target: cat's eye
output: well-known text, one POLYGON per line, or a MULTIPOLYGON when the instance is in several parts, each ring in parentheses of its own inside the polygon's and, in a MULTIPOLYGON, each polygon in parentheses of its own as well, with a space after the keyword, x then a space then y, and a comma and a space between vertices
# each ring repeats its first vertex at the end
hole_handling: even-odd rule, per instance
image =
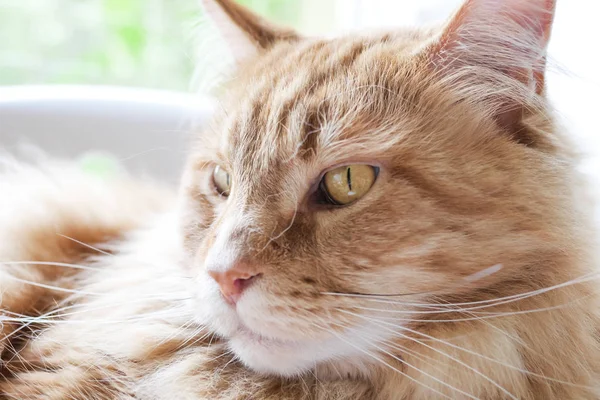
POLYGON ((363 197, 372 187, 378 175, 379 168, 364 164, 357 164, 353 165, 348 165, 329 170, 323 177, 320 184, 320 189, 326 202, 333 205, 347 205, 363 197))
POLYGON ((231 181, 230 174, 224 169, 218 165, 214 168, 212 176, 215 188, 219 195, 227 197, 230 193, 231 185, 231 181))

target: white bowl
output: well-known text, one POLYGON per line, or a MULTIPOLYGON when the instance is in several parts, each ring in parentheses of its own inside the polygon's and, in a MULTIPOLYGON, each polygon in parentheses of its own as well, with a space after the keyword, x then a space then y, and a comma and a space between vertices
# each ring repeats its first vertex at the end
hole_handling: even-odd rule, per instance
POLYGON ((0 146, 13 152, 20 144, 31 144, 52 155, 69 158, 79 156, 89 152, 107 152, 122 162, 127 169, 138 175, 144 174, 171 183, 176 183, 186 156, 187 143, 192 133, 202 128, 212 112, 212 102, 208 98, 190 94, 156 90, 103 86, 74 86, 50 85, 46 86, 16 86, 0 87, 0 146))

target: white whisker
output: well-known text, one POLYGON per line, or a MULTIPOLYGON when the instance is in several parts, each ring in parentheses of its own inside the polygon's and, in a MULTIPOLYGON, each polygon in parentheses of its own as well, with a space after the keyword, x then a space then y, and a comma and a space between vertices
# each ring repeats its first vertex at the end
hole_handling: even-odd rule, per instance
MULTIPOLYGON (((451 360, 463 366, 486 380, 499 389, 513 400, 518 400, 515 396, 499 384, 477 369, 473 367, 445 352, 409 336, 388 328, 381 325, 386 323, 382 321, 377 321, 355 313, 349 313, 377 324, 387 330, 405 339, 413 341, 449 358, 451 360)), ((405 327, 393 326, 396 328, 417 334, 422 334, 418 332, 405 327)), ((427 335, 422 335, 431 338, 434 338, 427 335)), ((460 346, 454 346, 458 348, 460 346)))
POLYGON ((393 366, 381 358, 375 355, 370 352, 359 347, 345 339, 335 331, 318 325, 313 322, 312 324, 316 327, 325 330, 347 344, 371 358, 379 362, 403 376, 412 381, 428 389, 445 398, 451 399, 452 398, 442 393, 435 389, 430 387, 414 378, 397 368, 393 366))
MULTIPOLYGON (((326 292, 321 292, 321 294, 330 295, 351 297, 364 298, 365 300, 387 304, 391 304, 408 305, 424 307, 432 307, 436 306, 444 308, 448 307, 476 305, 473 307, 461 308, 460 312, 470 311, 493 307, 518 301, 559 289, 595 280, 600 278, 600 273, 590 273, 578 278, 556 285, 519 294, 501 297, 493 299, 469 302, 455 303, 433 304, 402 302, 393 300, 379 298, 375 295, 326 292)), ((437 311, 420 311, 414 313, 437 313, 437 311)), ((443 312, 453 312, 456 310, 447 310, 443 312)))
POLYGON ((76 239, 63 234, 57 233, 57 235, 72 241, 85 247, 105 255, 112 256, 112 254, 83 242, 76 239))
POLYGON ((18 278, 12 275, 8 274, 4 276, 15 281, 32 286, 39 287, 55 291, 76 294, 81 294, 86 295, 99 296, 103 293, 98 293, 82 291, 81 290, 64 288, 41 283, 18 278))
MULTIPOLYGON (((368 317, 358 314, 350 312, 347 312, 348 313, 374 323, 392 333, 400 336, 406 339, 411 340, 446 356, 451 357, 445 353, 426 344, 421 340, 416 339, 398 332, 393 329, 403 330, 407 332, 415 334, 433 341, 481 358, 510 369, 529 375, 543 379, 567 385, 575 387, 579 387, 587 389, 594 389, 586 385, 582 385, 546 376, 511 365, 500 361, 493 358, 466 348, 453 344, 449 342, 426 334, 409 328, 405 326, 392 324, 372 317, 368 317), (395 329, 387 328, 381 325, 385 325, 395 329)), ((460 360, 453 359, 453 361, 463 364, 460 360)), ((464 365, 468 368, 472 368, 466 364, 464 365)), ((339 310, 345 312, 345 310, 339 310)))
MULTIPOLYGON (((371 342, 369 345, 399 362, 408 366, 439 383, 471 399, 477 400, 478 398, 453 386, 430 374, 426 372, 407 362, 406 360, 394 355, 388 351, 382 348, 376 344, 371 342)), ((345 328, 342 324, 333 323, 338 327, 345 328)))
POLYGON ((75 264, 66 263, 58 262, 33 261, 0 261, 0 264, 9 266, 10 265, 34 265, 53 266, 71 268, 76 269, 96 271, 100 271, 102 269, 93 267, 75 264))

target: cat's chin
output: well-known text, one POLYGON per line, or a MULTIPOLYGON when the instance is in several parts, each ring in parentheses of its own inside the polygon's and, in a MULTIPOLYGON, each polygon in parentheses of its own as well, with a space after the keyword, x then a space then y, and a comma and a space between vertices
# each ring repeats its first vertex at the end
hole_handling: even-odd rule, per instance
POLYGON ((265 337, 244 327, 228 338, 230 348, 246 366, 260 373, 283 376, 292 376, 299 375, 312 368, 323 359, 333 355, 339 350, 334 342, 329 340, 323 341, 287 341, 265 337))
POLYGON ((302 351, 307 344, 298 342, 286 341, 263 337, 245 328, 243 328, 229 338, 229 344, 231 349, 242 362, 248 367, 260 373, 272 374, 286 376, 292 376, 300 374, 314 364, 314 358, 309 356, 306 351, 302 351))

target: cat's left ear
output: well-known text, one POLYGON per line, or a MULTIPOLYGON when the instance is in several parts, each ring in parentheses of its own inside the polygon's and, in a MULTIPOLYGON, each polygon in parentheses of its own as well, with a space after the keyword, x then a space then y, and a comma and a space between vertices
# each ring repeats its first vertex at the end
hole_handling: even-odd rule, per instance
POLYGON ((467 0, 449 22, 438 39, 428 51, 436 68, 452 71, 462 67, 482 67, 501 72, 519 81, 539 94, 543 93, 547 43, 548 45, 555 7, 555 0, 467 0))
POLYGON ((297 40, 299 37, 293 30, 277 27, 266 21, 246 8, 236 3, 232 0, 201 0, 201 3, 207 15, 215 24, 230 48, 236 61, 239 61, 257 54, 271 47, 278 42, 283 41, 290 41, 297 40))

